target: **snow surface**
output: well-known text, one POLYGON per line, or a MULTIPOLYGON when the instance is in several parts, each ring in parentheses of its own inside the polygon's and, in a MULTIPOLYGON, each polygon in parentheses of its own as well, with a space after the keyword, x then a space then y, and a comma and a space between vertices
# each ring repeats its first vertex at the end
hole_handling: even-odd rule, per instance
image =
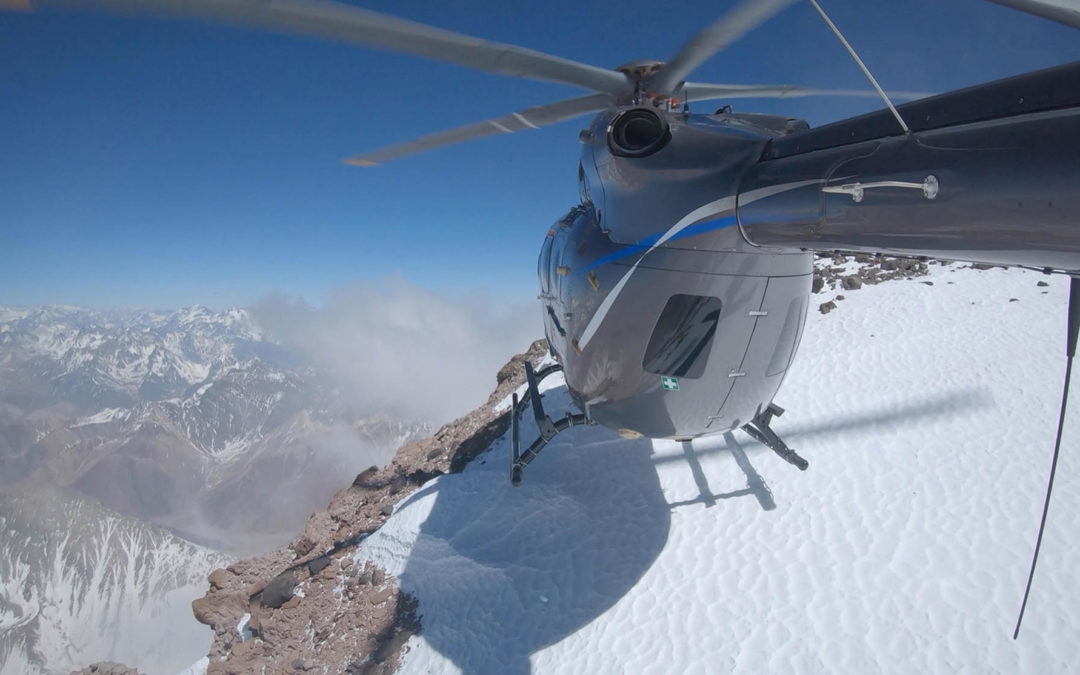
POLYGON ((106 408, 93 415, 81 418, 71 425, 71 428, 106 423, 116 420, 125 421, 131 412, 125 408, 106 408))
MULTIPOLYGON (((382 564, 418 599, 423 632, 410 640, 402 672, 536 673, 879 672, 1077 672, 1080 668, 1080 591, 1074 583, 1080 552, 1073 542, 1080 501, 1080 412, 1071 413, 1040 563, 1020 640, 1011 640, 1037 530, 1053 444, 1064 366, 1067 280, 1055 278, 1042 289, 1038 273, 933 266, 931 276, 844 292, 846 299, 827 317, 812 309, 799 354, 776 402, 788 410, 774 427, 811 465, 802 473, 739 431, 692 443, 621 439, 603 427, 576 428, 558 437, 527 470, 522 487, 510 487, 508 438, 501 439, 461 474, 440 476, 400 505, 385 526, 361 545, 356 556, 382 564)), ((563 387, 544 395, 553 414, 569 403, 563 387)), ((527 419, 522 439, 532 440, 536 430, 527 419)))

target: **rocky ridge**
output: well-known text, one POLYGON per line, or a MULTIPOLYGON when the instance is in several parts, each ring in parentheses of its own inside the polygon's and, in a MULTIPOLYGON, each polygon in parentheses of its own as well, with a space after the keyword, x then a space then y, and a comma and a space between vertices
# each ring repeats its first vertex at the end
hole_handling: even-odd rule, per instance
POLYGON ((484 405, 439 429, 432 437, 403 445, 386 468, 372 467, 358 475, 350 486, 337 492, 327 508, 310 516, 302 534, 286 547, 215 570, 209 577, 210 591, 191 605, 196 618, 214 631, 207 673, 291 672, 393 673, 408 638, 421 630, 421 618, 416 615, 416 599, 400 592, 395 579, 370 563, 356 564, 351 557, 352 548, 384 523, 396 505, 434 477, 460 471, 510 427, 509 411, 495 408, 524 382, 523 364, 527 360, 537 366, 547 352, 546 340, 538 340, 523 354, 517 355, 498 372, 496 388, 484 405))

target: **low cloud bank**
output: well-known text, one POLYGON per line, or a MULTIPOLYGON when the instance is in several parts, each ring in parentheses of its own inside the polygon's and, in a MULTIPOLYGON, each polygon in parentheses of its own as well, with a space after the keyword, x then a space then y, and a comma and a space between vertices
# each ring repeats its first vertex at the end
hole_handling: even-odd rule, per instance
POLYGON ((324 307, 315 308, 301 298, 278 293, 267 296, 252 308, 252 315, 273 338, 298 351, 335 378, 349 404, 364 412, 385 412, 404 420, 425 420, 439 425, 471 410, 484 400, 494 387, 497 369, 543 334, 538 306, 525 299, 507 304, 485 293, 451 294, 429 290, 397 276, 355 283, 332 292, 324 307))

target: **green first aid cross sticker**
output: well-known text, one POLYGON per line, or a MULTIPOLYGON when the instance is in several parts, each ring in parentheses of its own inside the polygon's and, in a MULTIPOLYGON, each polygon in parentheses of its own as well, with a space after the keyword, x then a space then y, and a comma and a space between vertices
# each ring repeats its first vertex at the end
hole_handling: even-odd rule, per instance
POLYGON ((673 391, 679 390, 679 386, 678 379, 674 377, 662 376, 661 378, 662 386, 664 390, 673 391))

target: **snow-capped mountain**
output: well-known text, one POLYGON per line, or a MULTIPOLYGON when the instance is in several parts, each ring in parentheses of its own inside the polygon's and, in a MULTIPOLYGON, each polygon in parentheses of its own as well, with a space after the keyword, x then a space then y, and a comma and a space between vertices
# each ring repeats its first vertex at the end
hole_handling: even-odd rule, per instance
POLYGON ((332 377, 304 363, 300 356, 268 339, 244 309, 216 313, 197 306, 172 312, 117 311, 101 312, 69 307, 45 307, 34 310, 0 309, 0 486, 26 481, 71 487, 125 514, 183 528, 191 534, 236 529, 261 533, 292 532, 308 512, 323 503, 335 486, 327 482, 341 467, 354 472, 386 460, 393 449, 425 428, 424 424, 399 422, 376 412, 351 410, 339 401, 332 377), (256 498, 287 486, 290 499, 267 508, 256 498))
POLYGON ((398 420, 378 411, 351 409, 339 394, 332 374, 306 363, 301 356, 268 338, 245 310, 214 312, 198 306, 172 312, 96 311, 70 307, 0 308, 0 672, 42 668, 49 672, 83 666, 104 659, 134 662, 154 673, 182 667, 205 653, 207 637, 191 617, 190 601, 205 590, 206 574, 226 557, 188 542, 232 553, 260 550, 291 538, 312 510, 324 505, 345 476, 385 462, 397 447, 426 431, 426 424, 398 420), (194 648, 189 636, 202 636, 194 648))
POLYGON ((21 395, 23 405, 38 407, 47 402, 60 402, 95 411, 112 407, 130 407, 141 402, 161 400, 183 396, 189 387, 205 381, 215 372, 255 357, 262 343, 260 333, 243 309, 214 314, 200 305, 174 312, 94 311, 62 306, 49 306, 34 310, 0 309, 0 366, 9 374, 27 374, 33 379, 5 382, 4 393, 21 395))
POLYGON ((0 490, 0 656, 0 673, 68 672, 94 661, 109 659, 140 663, 143 672, 175 672, 191 663, 206 647, 208 637, 191 618, 190 602, 205 591, 207 573, 230 562, 227 557, 190 544, 164 530, 118 514, 64 489, 39 488, 0 490))

